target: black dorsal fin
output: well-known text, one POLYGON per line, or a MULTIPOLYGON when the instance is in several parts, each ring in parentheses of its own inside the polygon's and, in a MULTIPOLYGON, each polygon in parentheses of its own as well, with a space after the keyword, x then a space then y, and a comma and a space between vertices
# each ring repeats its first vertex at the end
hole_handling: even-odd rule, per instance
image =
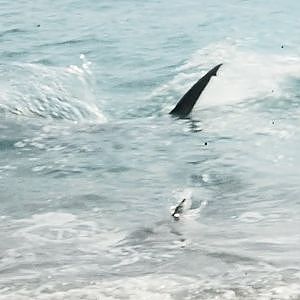
POLYGON ((187 117, 189 115, 201 94, 207 85, 210 80, 212 76, 216 76, 217 74, 218 69, 220 68, 222 64, 219 64, 206 73, 206 74, 193 85, 180 100, 175 107, 170 113, 171 114, 178 117, 183 118, 187 117))

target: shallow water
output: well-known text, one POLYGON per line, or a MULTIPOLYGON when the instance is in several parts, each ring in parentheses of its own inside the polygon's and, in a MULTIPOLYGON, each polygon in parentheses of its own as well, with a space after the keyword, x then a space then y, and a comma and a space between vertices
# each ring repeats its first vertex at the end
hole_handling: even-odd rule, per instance
POLYGON ((65 1, 14 2, 2 0, 0 4, 0 251, 0 299, 247 299, 300 299, 300 195, 299 182, 300 142, 299 138, 300 92, 299 2, 293 1, 219 1, 149 1, 65 1), (177 120, 167 114, 184 92, 210 68, 222 62, 223 66, 204 92, 190 119, 177 120), (171 217, 172 209, 185 196, 190 205, 177 223, 171 217))

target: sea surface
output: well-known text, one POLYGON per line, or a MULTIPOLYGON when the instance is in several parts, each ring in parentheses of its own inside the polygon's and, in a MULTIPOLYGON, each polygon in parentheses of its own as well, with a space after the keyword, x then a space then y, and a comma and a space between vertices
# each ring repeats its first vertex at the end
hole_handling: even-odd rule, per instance
POLYGON ((169 300, 300 299, 300 15, 300 2, 295 0, 252 1, 240 0, 147 0, 143 1, 131 0, 60 0, 14 1, 0 0, 0 300, 126 300, 169 300), (187 90, 206 72, 219 63, 223 63, 217 77, 213 77, 190 117, 186 119, 174 119, 168 113, 187 90), (172 220, 172 210, 183 198, 188 199, 179 221, 172 220))

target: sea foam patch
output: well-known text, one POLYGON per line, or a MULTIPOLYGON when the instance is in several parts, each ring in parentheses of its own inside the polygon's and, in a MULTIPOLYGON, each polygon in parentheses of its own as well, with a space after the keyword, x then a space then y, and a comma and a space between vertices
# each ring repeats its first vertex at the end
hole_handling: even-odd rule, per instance
POLYGON ((150 97, 160 96, 165 98, 170 96, 170 94, 177 95, 178 99, 200 78, 211 68, 219 63, 223 64, 219 70, 217 77, 212 77, 210 82, 202 94, 200 100, 202 108, 211 106, 222 105, 228 105, 258 98, 264 98, 269 96, 278 97, 285 95, 287 91, 288 84, 284 83, 290 78, 300 78, 300 61, 299 57, 282 54, 266 54, 243 49, 237 45, 226 41, 220 43, 212 44, 198 51, 184 64, 177 68, 178 74, 170 81, 157 88, 150 97))
POLYGON ((252 299, 264 300, 279 299, 284 299, 288 300, 297 299, 300 291, 300 285, 296 283, 289 284, 281 280, 268 279, 265 277, 256 279, 247 285, 221 282, 221 279, 195 278, 171 274, 155 274, 150 275, 122 278, 102 281, 98 280, 93 280, 89 282, 79 282, 77 284, 69 284, 65 282, 53 284, 53 283, 44 284, 37 289, 31 290, 27 288, 22 288, 15 290, 8 288, 4 288, 0 289, 0 300, 12 300, 16 299, 27 300, 31 299, 42 300, 67 300, 80 299, 93 300, 142 299, 160 300, 163 299, 169 300, 184 299, 197 299, 201 300, 212 299, 218 300, 252 299))

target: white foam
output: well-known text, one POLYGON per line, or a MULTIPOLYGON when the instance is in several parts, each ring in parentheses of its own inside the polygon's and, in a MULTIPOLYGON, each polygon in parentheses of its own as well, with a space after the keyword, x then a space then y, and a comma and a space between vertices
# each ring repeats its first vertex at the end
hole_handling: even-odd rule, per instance
POLYGON ((76 299, 95 300, 141 299, 146 300, 154 300, 197 299, 207 299, 222 300, 226 299, 231 300, 240 299, 239 293, 245 299, 256 299, 260 300, 283 299, 289 300, 298 299, 300 291, 300 285, 295 283, 286 283, 283 281, 266 280, 261 288, 254 288, 255 283, 260 283, 259 277, 250 285, 245 285, 230 283, 226 284, 217 279, 204 278, 206 279, 188 277, 172 274, 153 274, 144 276, 130 277, 124 277, 119 279, 98 281, 92 280, 84 286, 76 287, 65 282, 55 284, 51 283, 45 284, 36 289, 31 290, 27 287, 20 288, 16 291, 7 287, 0 289, 0 300, 29 300, 33 299, 38 300, 72 300, 76 299))
POLYGON ((203 182, 208 183, 210 180, 210 175, 208 174, 202 174, 202 178, 203 182))
POLYGON ((138 299, 149 300, 169 300, 176 299, 171 295, 181 293, 186 291, 188 285, 194 284, 195 280, 186 277, 182 277, 174 275, 153 275, 131 278, 129 277, 116 280, 109 280, 101 282, 93 282, 86 286, 81 288, 70 288, 66 290, 65 287, 63 291, 59 291, 51 285, 45 285, 34 291, 23 288, 16 292, 10 292, 9 290, 5 289, 0 290, 0 300, 7 300, 14 299, 27 300, 31 299, 42 300, 71 300, 75 299, 96 300, 138 299))
POLYGON ((72 243, 76 244, 78 249, 82 249, 82 251, 102 251, 103 249, 107 249, 111 246, 114 245, 125 237, 125 233, 120 232, 118 228, 111 229, 108 224, 102 224, 103 228, 96 222, 82 219, 73 214, 58 212, 48 212, 50 213, 34 214, 31 218, 19 220, 15 222, 20 227, 14 231, 13 237, 17 239, 21 238, 31 242, 33 247, 48 244, 55 244, 72 243))
POLYGON ((42 224, 44 226, 60 226, 65 225, 76 220, 76 216, 72 214, 68 213, 67 213, 48 212, 50 213, 38 214, 34 214, 31 219, 27 220, 30 222, 34 223, 38 225, 42 224))
POLYGON ((0 77, 9 67, 14 72, 9 72, 10 76, 5 82, 0 81, 1 90, 0 107, 5 112, 32 117, 34 115, 49 119, 54 118, 85 122, 97 122, 101 123, 106 122, 106 118, 100 109, 93 93, 93 74, 90 67, 91 64, 82 56, 82 66, 71 65, 65 68, 26 63, 23 64, 17 63, 7 66, 5 70, 0 69, 0 77))
POLYGON ((224 63, 219 70, 217 77, 213 77, 201 96, 201 108, 205 107, 218 105, 231 104, 261 97, 265 97, 271 95, 276 96, 280 96, 286 93, 284 82, 287 78, 291 77, 300 78, 300 58, 292 56, 260 53, 241 49, 238 45, 231 44, 230 42, 224 42, 211 45, 196 52, 185 64, 178 68, 178 74, 169 82, 163 85, 154 91, 152 96, 167 96, 174 91, 179 97, 185 93, 194 83, 210 69, 220 63, 224 63))
POLYGON ((20 148, 24 148, 26 145, 27 144, 21 141, 17 142, 14 144, 15 147, 20 148))

